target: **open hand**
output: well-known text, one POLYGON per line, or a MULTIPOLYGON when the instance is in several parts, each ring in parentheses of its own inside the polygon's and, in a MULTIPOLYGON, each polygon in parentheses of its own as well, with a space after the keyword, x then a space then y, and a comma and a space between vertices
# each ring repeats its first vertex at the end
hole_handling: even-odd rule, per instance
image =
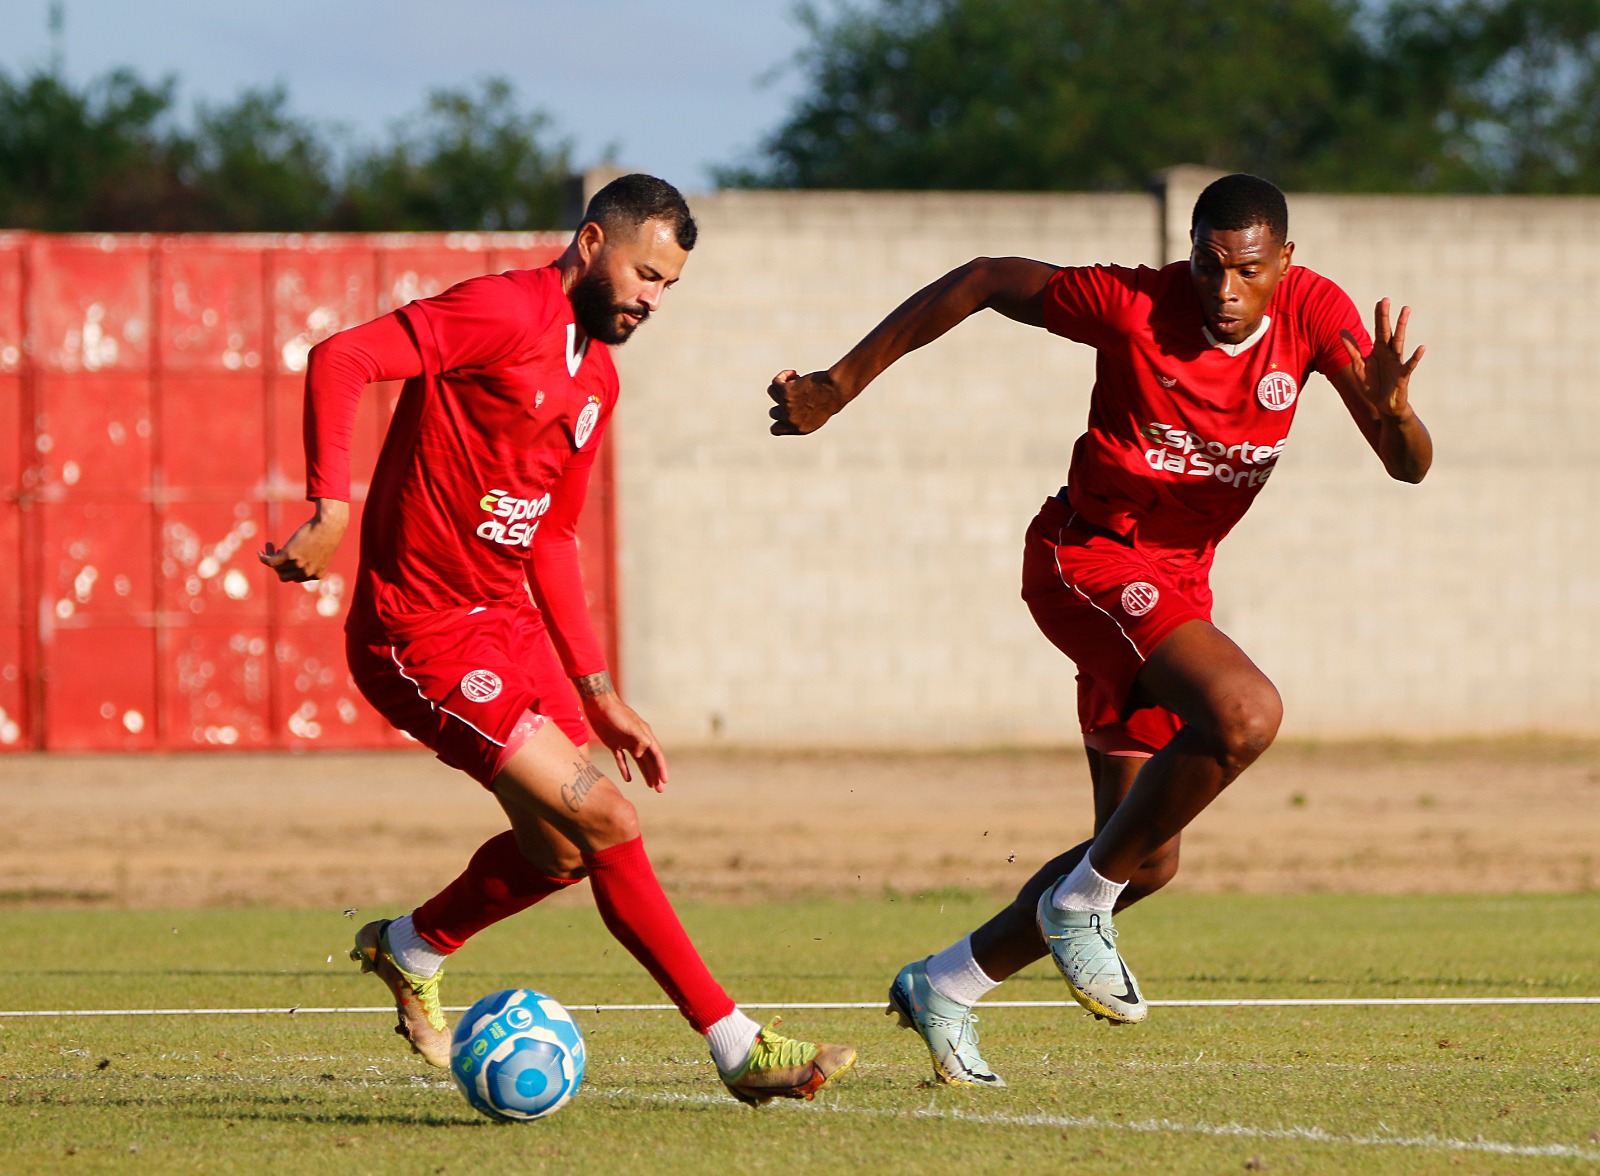
POLYGON ((664 752, 648 724, 613 691, 583 699, 588 720, 596 737, 612 751, 619 770, 625 782, 632 779, 626 756, 631 756, 638 765, 646 784, 659 793, 669 779, 664 752))
POLYGON ((774 422, 769 431, 774 435, 804 435, 816 431, 844 406, 846 399, 827 371, 801 376, 790 368, 775 375, 767 391, 775 405, 768 413, 774 422))
POLYGON ((1404 359, 1405 339, 1410 311, 1408 306, 1402 308, 1391 333, 1389 299, 1384 298, 1377 304, 1374 317, 1374 345, 1371 354, 1364 359, 1349 331, 1342 332, 1343 344, 1352 361, 1352 370, 1360 383, 1363 397, 1376 417, 1404 417, 1409 409, 1408 389, 1409 379, 1425 353, 1425 347, 1419 346, 1409 359, 1404 359))

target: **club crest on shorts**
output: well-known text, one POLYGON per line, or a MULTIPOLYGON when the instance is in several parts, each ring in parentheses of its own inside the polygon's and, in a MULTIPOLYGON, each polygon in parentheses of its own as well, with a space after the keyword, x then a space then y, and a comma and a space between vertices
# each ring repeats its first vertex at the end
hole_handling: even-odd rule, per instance
POLYGON ((501 678, 492 671, 485 669, 479 669, 468 672, 461 681, 459 688, 462 695, 469 701, 481 703, 491 701, 501 693, 503 686, 501 678))
POLYGON ((1120 598, 1120 603, 1124 612, 1130 616, 1138 617, 1149 613, 1156 605, 1160 596, 1159 590, 1153 585, 1146 582, 1132 582, 1124 588, 1120 598))
POLYGON ((1297 382, 1289 373, 1279 370, 1273 370, 1264 375, 1257 385, 1256 393, 1260 405, 1272 411, 1282 411, 1292 406, 1297 398, 1298 390, 1297 382))
POLYGON ((580 412, 574 424, 573 434, 575 448, 581 449, 591 436, 600 414, 600 401, 598 397, 591 396, 580 412))

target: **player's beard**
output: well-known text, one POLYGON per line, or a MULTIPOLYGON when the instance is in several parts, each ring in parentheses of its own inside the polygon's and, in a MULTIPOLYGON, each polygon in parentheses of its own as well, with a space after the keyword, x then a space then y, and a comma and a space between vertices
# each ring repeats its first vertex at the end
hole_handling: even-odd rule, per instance
POLYGON ((638 326, 650 316, 650 310, 642 304, 627 304, 619 302, 613 285, 604 269, 596 264, 572 289, 569 296, 577 321, 588 336, 608 345, 619 345, 626 342, 638 326), (623 318, 624 314, 638 317, 640 323, 629 323, 623 318))

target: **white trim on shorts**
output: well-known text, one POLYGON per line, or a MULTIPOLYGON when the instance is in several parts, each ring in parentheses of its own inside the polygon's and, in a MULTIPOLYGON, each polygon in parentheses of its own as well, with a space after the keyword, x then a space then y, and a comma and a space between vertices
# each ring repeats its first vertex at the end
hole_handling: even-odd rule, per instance
MULTIPOLYGON (((396 653, 393 646, 388 646, 391 658, 402 677, 413 685, 419 696, 436 711, 440 711, 458 720, 495 746, 504 748, 507 744, 489 735, 467 719, 439 703, 434 702, 422 691, 419 683, 407 673, 396 653)), ((527 713, 533 713, 528 708, 524 708, 527 713)))
MULTIPOLYGON (((1111 621, 1133 650, 1141 662, 1148 661, 1147 657, 1119 622, 1106 610, 1100 606, 1066 577, 1059 561, 1059 548, 1064 545, 1064 526, 1058 529, 1058 538, 1053 558, 1061 583, 1073 591, 1088 604, 1111 621)), ((1077 518, 1075 512, 1069 520, 1068 526, 1077 518)))

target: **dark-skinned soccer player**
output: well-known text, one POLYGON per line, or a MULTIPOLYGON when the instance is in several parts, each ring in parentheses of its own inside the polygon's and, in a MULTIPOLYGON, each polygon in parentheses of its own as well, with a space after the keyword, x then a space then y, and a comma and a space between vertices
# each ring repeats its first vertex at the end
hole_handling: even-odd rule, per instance
POLYGON ((1159 890, 1176 874, 1181 831, 1273 742, 1283 713, 1278 691, 1241 648, 1213 624, 1209 573, 1215 548, 1262 490, 1283 451, 1300 392, 1314 371, 1327 378, 1391 478, 1418 483, 1432 464, 1432 441, 1409 400, 1409 382, 1423 351, 1405 356, 1408 307, 1392 323, 1387 299, 1375 309, 1374 344, 1348 296, 1330 280, 1293 263, 1286 200, 1274 184, 1238 173, 1209 184, 1193 208, 1191 258, 1163 267, 1059 267, 1021 258, 977 258, 912 295, 831 368, 806 375, 784 370, 770 385, 774 435, 808 435, 830 420, 894 362, 984 309, 1096 348, 1096 373, 1087 428, 1074 447, 1067 485, 1046 501, 1025 534, 1022 594, 1041 630, 1078 668, 1078 708, 1094 795, 1094 836, 1042 865, 1008 906, 954 945, 902 968, 891 985, 889 1012, 923 1036, 939 1081, 969 1085, 1005 1085, 981 1055, 972 1007, 1005 978, 1049 953, 1077 1002, 1110 1023, 1137 1023, 1147 1017, 1147 1001, 1119 951, 1113 913, 1159 890))

